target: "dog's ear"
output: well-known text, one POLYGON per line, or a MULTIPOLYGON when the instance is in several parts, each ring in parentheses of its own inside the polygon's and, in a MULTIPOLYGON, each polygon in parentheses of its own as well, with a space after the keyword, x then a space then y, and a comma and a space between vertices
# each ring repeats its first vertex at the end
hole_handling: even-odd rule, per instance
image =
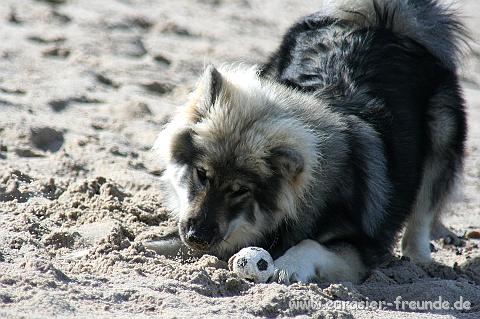
POLYGON ((204 73, 202 81, 203 90, 204 98, 204 106, 208 108, 214 104, 221 90, 223 81, 222 76, 218 70, 214 66, 210 64, 207 67, 204 73))
POLYGON ((270 162, 276 172, 280 173, 281 175, 290 180, 295 179, 299 174, 303 172, 305 164, 304 159, 300 152, 291 147, 286 146, 284 147, 280 147, 274 148, 271 152, 270 158, 270 162))
POLYGON ((208 65, 204 72, 204 73, 199 82, 192 103, 187 108, 187 112, 192 123, 196 123, 200 121, 208 112, 217 99, 222 89, 223 84, 223 80, 222 76, 218 70, 212 65, 208 65))

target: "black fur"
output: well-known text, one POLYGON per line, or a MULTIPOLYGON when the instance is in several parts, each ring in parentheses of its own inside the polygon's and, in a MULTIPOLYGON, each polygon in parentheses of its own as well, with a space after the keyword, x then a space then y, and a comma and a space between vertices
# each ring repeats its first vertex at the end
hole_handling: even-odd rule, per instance
POLYGON ((360 250, 365 263, 371 266, 381 262, 391 250, 397 234, 404 224, 415 202, 427 158, 432 156, 446 163, 442 177, 436 183, 431 202, 433 207, 440 202, 453 183, 455 175, 462 163, 466 133, 464 105, 456 73, 426 48, 412 39, 392 32, 395 11, 380 10, 377 5, 377 25, 366 27, 359 27, 350 22, 316 14, 306 17, 293 26, 284 37, 282 44, 261 69, 261 76, 272 79, 290 87, 315 95, 321 100, 329 102, 332 110, 342 114, 352 128, 347 134, 349 143, 349 167, 344 167, 351 179, 341 182, 350 186, 333 190, 326 206, 312 225, 299 227, 285 224, 265 238, 264 247, 269 248, 275 258, 291 247, 293 242, 306 238, 316 239, 324 232, 338 232, 331 242, 348 241, 360 250), (385 217, 373 234, 368 234, 362 227, 363 201, 367 195, 365 162, 360 137, 353 128, 360 124, 365 124, 373 128, 380 136, 388 169, 388 179, 392 186, 391 195, 384 213, 385 217), (433 148, 435 136, 431 136, 430 123, 433 109, 440 106, 449 109, 455 128, 454 136, 445 150, 440 151, 433 148))

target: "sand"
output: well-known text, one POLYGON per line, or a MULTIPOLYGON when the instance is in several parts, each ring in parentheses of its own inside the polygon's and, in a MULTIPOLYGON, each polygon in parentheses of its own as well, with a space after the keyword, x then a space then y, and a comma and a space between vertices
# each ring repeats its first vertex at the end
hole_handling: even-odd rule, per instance
MULTIPOLYGON (((282 33, 297 18, 320 7, 320 1, 204 0, 101 0, 29 0, 1 0, 0 8, 0 318, 82 318, 219 317, 223 318, 293 316, 323 318, 480 318, 480 239, 464 238, 460 247, 441 240, 432 241, 434 264, 423 267, 397 257, 373 271, 363 284, 340 283, 330 284, 256 285, 242 280, 227 269, 226 263, 212 256, 186 262, 164 258, 146 249, 144 241, 162 236, 172 225, 162 201, 158 180, 162 171, 150 149, 156 136, 177 106, 183 104, 205 64, 230 62, 259 63, 276 47, 282 33), (385 310, 333 309, 316 305, 330 301, 377 301, 394 302, 398 296, 407 301, 437 300, 441 298, 452 303, 462 298, 472 304, 469 310, 427 310, 417 312, 392 306, 385 310), (294 308, 292 301, 309 300, 311 308, 294 308)), ((480 46, 472 42, 472 52, 465 61, 461 79, 468 105, 470 129, 464 184, 454 198, 444 219, 453 232, 461 236, 475 236, 480 224, 480 46)), ((467 23, 474 32, 480 28, 480 4, 474 0, 461 2, 467 23)), ((479 41, 479 33, 472 36, 479 41)))

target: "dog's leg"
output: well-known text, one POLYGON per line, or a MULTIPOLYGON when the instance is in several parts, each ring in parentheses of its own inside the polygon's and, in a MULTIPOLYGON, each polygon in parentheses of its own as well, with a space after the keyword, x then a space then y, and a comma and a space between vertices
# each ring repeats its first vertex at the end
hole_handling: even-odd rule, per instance
POLYGON ((316 241, 307 239, 302 241, 288 250, 274 262, 276 269, 275 274, 272 281, 288 284, 292 282, 308 282, 313 280, 326 281, 347 281, 358 282, 365 276, 367 269, 361 260, 358 251, 353 247, 349 245, 336 245, 328 248, 316 241))
POLYGON ((457 171, 448 167, 442 163, 442 158, 435 161, 431 160, 427 161, 421 188, 412 214, 409 218, 407 224, 402 240, 402 254, 408 257, 413 261, 421 263, 426 263, 431 261, 430 246, 430 240, 449 237, 453 245, 461 245, 461 240, 441 222, 441 214, 452 190, 457 178, 457 171))
MULTIPOLYGON (((416 202, 412 215, 409 217, 401 245, 403 255, 409 257, 412 261, 420 263, 427 263, 431 261, 430 243, 430 239, 435 236, 448 235, 448 229, 440 222, 440 217, 456 179, 456 170, 448 166, 445 159, 439 157, 427 160, 421 187, 416 202)), ((458 239, 455 235, 451 240, 458 239)))
POLYGON ((430 203, 429 196, 430 194, 422 187, 414 210, 412 214, 409 218, 407 224, 402 240, 401 247, 403 255, 410 258, 412 261, 420 263, 427 263, 431 261, 430 242, 430 233, 435 214, 428 207, 430 203))
POLYGON ((427 263, 431 261, 430 240, 432 226, 436 215, 435 208, 440 208, 434 206, 434 196, 432 192, 434 183, 443 170, 439 165, 439 163, 435 163, 435 159, 428 159, 425 166, 421 185, 412 214, 409 218, 407 224, 402 240, 401 247, 403 255, 418 263, 427 263))
POLYGON ((433 228, 440 223, 440 215, 457 179, 458 175, 462 168, 463 148, 465 129, 465 121, 461 97, 459 95, 456 82, 450 82, 439 88, 439 92, 431 99, 428 114, 429 135, 432 149, 425 163, 421 185, 412 215, 409 218, 402 241, 402 253, 416 262, 422 263, 431 261, 430 246, 430 240, 433 228))

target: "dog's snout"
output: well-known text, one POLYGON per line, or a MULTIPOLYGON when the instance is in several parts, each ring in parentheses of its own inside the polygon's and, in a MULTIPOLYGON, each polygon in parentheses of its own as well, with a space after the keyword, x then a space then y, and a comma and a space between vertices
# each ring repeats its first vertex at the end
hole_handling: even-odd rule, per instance
POLYGON ((187 239, 188 243, 196 247, 200 248, 204 248, 208 247, 209 243, 209 241, 207 237, 202 233, 198 231, 191 229, 187 232, 186 237, 186 241, 187 239))
POLYGON ((186 224, 184 230, 184 239, 187 244, 193 248, 200 250, 207 250, 211 246, 214 239, 217 233, 217 228, 212 225, 208 225, 204 223, 198 223, 193 219, 189 219, 186 224))

